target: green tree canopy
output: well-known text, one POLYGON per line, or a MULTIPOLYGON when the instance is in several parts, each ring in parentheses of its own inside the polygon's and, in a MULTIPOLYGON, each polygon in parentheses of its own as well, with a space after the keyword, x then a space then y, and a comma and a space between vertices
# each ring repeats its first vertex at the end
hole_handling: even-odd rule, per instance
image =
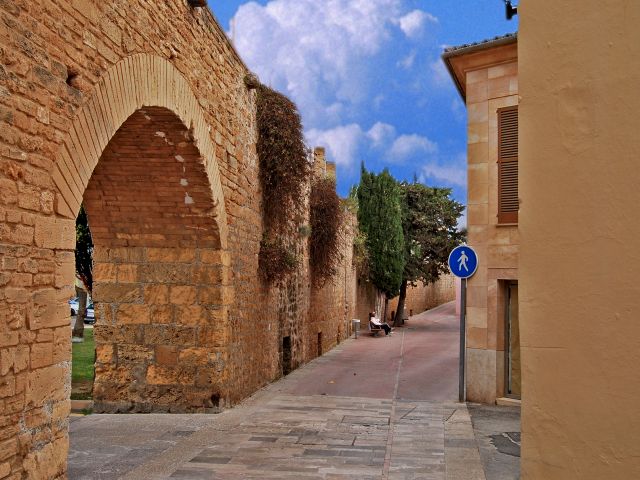
POLYGON ((366 245, 369 257, 369 278, 376 287, 386 294, 388 298, 398 295, 405 263, 400 190, 397 182, 386 169, 378 175, 367 171, 362 163, 361 172, 361 180, 358 190, 358 221, 360 230, 366 237, 366 245))
POLYGON ((448 255, 452 249, 463 241, 465 235, 457 229, 458 219, 464 209, 463 205, 451 198, 451 189, 425 186, 415 180, 411 183, 404 182, 400 184, 404 243, 404 267, 397 313, 395 321, 396 326, 401 320, 408 284, 415 286, 418 281, 428 284, 436 282, 442 273, 447 271, 448 255))
POLYGON ((87 301, 87 297, 92 291, 93 282, 92 273, 93 263, 92 259, 93 249, 93 244, 87 216, 83 206, 81 206, 80 211, 76 220, 76 242, 75 257, 76 275, 82 282, 85 288, 80 288, 76 285, 76 294, 78 298, 78 309, 76 318, 72 333, 73 337, 79 338, 83 338, 84 332, 84 321, 86 313, 87 301))

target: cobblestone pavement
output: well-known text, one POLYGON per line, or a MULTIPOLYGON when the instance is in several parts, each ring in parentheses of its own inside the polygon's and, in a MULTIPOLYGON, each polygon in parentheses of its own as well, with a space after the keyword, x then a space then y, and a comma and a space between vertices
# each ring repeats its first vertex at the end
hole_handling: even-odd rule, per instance
POLYGON ((452 303, 411 318, 407 327, 398 330, 390 337, 364 337, 349 340, 322 357, 263 389, 237 407, 216 415, 94 415, 72 418, 69 479, 209 479, 301 479, 485 480, 479 452, 467 406, 454 401, 457 383, 457 355, 452 355, 458 342, 457 325, 452 303))

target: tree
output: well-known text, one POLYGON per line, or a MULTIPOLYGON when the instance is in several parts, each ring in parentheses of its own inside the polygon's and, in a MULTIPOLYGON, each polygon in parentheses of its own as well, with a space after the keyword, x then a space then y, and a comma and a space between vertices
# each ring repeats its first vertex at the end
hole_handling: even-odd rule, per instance
POLYGON ((90 294, 92 290, 92 271, 93 263, 92 258, 93 248, 93 244, 87 216, 82 205, 76 221, 76 242, 75 257, 76 277, 80 280, 82 287, 76 282, 75 288, 78 299, 78 310, 76 320, 72 334, 73 337, 83 338, 84 332, 84 321, 86 313, 87 301, 87 292, 90 294))
POLYGON ((369 277, 373 284, 386 295, 387 299, 396 296, 399 291, 404 265, 404 241, 402 225, 402 214, 400 198, 400 192, 397 182, 386 169, 378 175, 368 172, 362 163, 361 172, 361 179, 358 191, 358 222, 360 230, 365 236, 369 263, 369 277))
POLYGON ((399 325, 402 320, 408 285, 416 286, 416 282, 420 281, 427 284, 436 282, 442 273, 447 271, 447 262, 450 251, 464 240, 464 234, 457 229, 458 218, 464 209, 463 205, 451 198, 451 189, 425 186, 415 180, 411 183, 404 182, 400 184, 402 212, 402 220, 404 243, 404 267, 400 289, 400 295, 394 325, 399 325))

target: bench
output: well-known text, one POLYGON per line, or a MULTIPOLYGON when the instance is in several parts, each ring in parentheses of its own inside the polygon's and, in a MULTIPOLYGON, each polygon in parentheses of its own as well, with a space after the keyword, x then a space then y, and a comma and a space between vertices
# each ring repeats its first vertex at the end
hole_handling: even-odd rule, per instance
POLYGON ((384 331, 382 327, 372 323, 374 322, 369 321, 368 323, 369 329, 370 334, 373 336, 377 336, 378 333, 382 331, 384 331))

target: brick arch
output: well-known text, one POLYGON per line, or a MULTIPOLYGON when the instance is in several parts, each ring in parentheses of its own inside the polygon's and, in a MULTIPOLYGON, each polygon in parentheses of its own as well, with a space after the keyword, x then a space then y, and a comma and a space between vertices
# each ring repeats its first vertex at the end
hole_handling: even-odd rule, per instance
POLYGON ((211 128, 206 121, 200 106, 187 81, 172 63, 161 57, 152 54, 142 53, 124 58, 107 70, 94 87, 90 96, 77 114, 58 154, 58 159, 53 167, 52 178, 58 189, 55 205, 56 213, 71 219, 75 219, 91 176, 107 144, 127 119, 135 112, 144 107, 163 107, 174 113, 189 129, 195 145, 200 153, 213 195, 214 203, 213 215, 218 228, 221 249, 226 250, 228 233, 225 205, 219 170, 211 135, 211 128))
MULTIPOLYGON (((226 397, 223 383, 230 295, 225 204, 210 128, 186 80, 170 62, 150 54, 138 54, 121 60, 103 75, 74 119, 53 168, 52 177, 57 187, 55 213, 74 220, 83 201, 85 205, 94 238, 94 301, 97 321, 94 331, 97 352, 94 397, 96 411, 208 411, 223 405, 226 397)), ((74 236, 68 235, 61 242, 62 249, 75 249, 74 236)))
POLYGON ((105 148, 84 192, 83 200, 94 242, 94 274, 93 297, 97 320, 94 331, 97 352, 94 391, 94 410, 102 412, 184 412, 216 410, 224 398, 223 361, 226 352, 227 306, 224 302, 227 273, 223 264, 219 232, 212 212, 216 207, 203 163, 190 131, 175 114, 166 108, 145 106, 132 114, 120 127, 105 148))

